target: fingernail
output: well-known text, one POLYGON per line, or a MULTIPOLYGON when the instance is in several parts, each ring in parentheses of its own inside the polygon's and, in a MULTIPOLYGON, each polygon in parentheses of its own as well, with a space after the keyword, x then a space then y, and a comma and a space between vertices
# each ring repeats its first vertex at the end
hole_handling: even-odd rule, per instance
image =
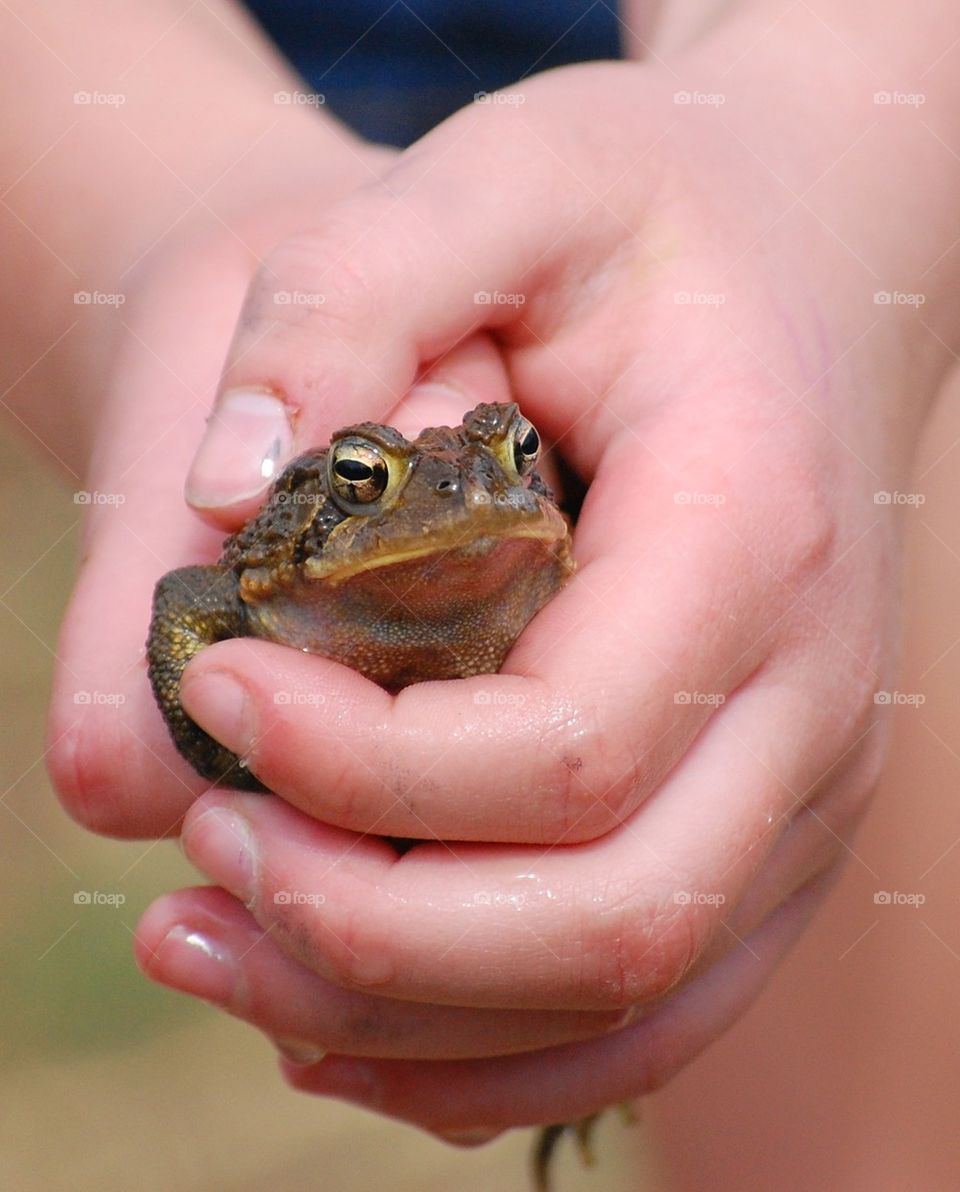
POLYGON ((249 499, 263 492, 292 453, 294 436, 287 408, 276 395, 265 389, 240 389, 228 391, 221 396, 208 422, 206 432, 192 463, 185 486, 186 501, 196 508, 218 507, 249 499))
POLYGON ((274 1044, 283 1056, 292 1063, 305 1066, 317 1063, 325 1057, 326 1051, 306 1041, 292 1038, 274 1038, 274 1044))
POLYGON ((222 807, 214 807, 206 811, 187 828, 181 840, 182 847, 189 860, 213 880, 249 906, 254 901, 256 889, 256 868, 255 843, 248 821, 232 810, 222 807))
POLYGON ((229 1006, 234 1002, 240 981, 240 969, 235 957, 226 945, 206 932, 201 932, 183 923, 172 927, 157 946, 149 968, 150 973, 164 984, 221 1006, 229 1006))
POLYGON ((644 1006, 636 1005, 627 1009, 618 1021, 614 1023, 610 1029, 613 1031, 621 1030, 631 1025, 640 1019, 644 1015, 645 1011, 644 1006))
POLYGON ((206 669, 197 674, 187 670, 181 685, 181 700, 184 708, 198 724, 219 742, 241 756, 245 754, 255 736, 255 726, 252 720, 252 710, 247 689, 232 673, 219 669, 206 669))

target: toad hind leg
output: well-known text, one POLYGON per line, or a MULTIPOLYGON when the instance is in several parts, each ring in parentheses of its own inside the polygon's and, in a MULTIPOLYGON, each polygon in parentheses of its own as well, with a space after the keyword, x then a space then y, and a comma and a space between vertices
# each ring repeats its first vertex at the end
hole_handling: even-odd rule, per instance
MULTIPOLYGON (((583 1164, 591 1167, 595 1161, 592 1139, 593 1130, 600 1116, 599 1111, 574 1122, 553 1124, 541 1128, 538 1134, 533 1154, 534 1187, 537 1192, 551 1192, 550 1169, 553 1155, 562 1137, 568 1132, 574 1134, 583 1164)), ((618 1107, 625 1126, 633 1124, 637 1121, 635 1110, 630 1102, 622 1102, 618 1107)))
POLYGON ((148 672, 155 696, 177 749, 199 774, 214 784, 242 790, 263 792, 267 789, 246 767, 236 755, 222 746, 201 729, 185 712, 180 703, 180 680, 187 663, 204 647, 217 641, 243 636, 247 633, 247 610, 239 596, 237 578, 232 570, 218 566, 191 566, 172 571, 161 578, 154 591, 153 612, 147 643, 148 672))

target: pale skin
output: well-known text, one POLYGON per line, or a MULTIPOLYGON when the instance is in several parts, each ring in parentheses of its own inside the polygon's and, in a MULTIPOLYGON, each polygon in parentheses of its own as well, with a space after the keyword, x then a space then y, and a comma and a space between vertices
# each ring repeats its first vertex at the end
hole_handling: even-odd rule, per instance
MULTIPOLYGON (((100 207, 84 205, 65 251, 83 287, 21 232, 13 259, 46 298, 34 318, 12 288, 3 300, 29 336, 11 382, 75 319, 75 289, 125 291, 124 329, 108 309, 79 341, 71 332, 4 400, 92 490, 125 493, 123 509, 95 508, 87 524, 87 555, 61 639, 49 765, 67 809, 92 828, 126 837, 182 832, 186 853, 218 887, 176 892, 152 906, 138 930, 137 957, 152 977, 219 1002, 283 1044, 286 1076, 299 1089, 342 1096, 452 1138, 580 1116, 659 1086, 740 1015, 823 898, 879 772, 884 732, 872 695, 891 678, 899 563, 897 511, 873 494, 902 487, 925 411, 957 346, 955 216, 958 188, 956 70, 932 65, 960 31, 948 5, 924 3, 894 40, 882 36, 877 6, 848 2, 818 17, 805 5, 773 24, 767 5, 742 5, 667 57, 554 71, 517 87, 525 102, 466 108, 399 158, 358 143, 321 113, 276 109, 277 70, 243 24, 234 38, 187 21, 152 52, 185 79, 183 105, 207 112, 217 161, 156 128, 151 74, 131 72, 125 119, 210 200, 153 249, 185 201, 148 190, 132 138, 102 156, 116 172, 100 207), (408 427, 512 394, 591 487, 575 536, 580 575, 527 629, 499 677, 414 686, 393 698, 341 666, 257 641, 219 643, 190 664, 183 702, 200 724, 250 763, 280 798, 211 793, 173 753, 138 663, 154 580, 169 567, 214 559, 222 535, 257 504, 249 476, 232 495, 204 455, 188 489, 213 530, 183 504, 182 489, 226 352, 222 390, 270 388, 290 414, 286 456, 363 417, 408 427), (193 46, 228 102, 215 109, 182 62, 193 46), (926 93, 921 136, 916 108, 874 103, 876 90, 926 93), (124 693, 125 704, 76 710, 77 688, 124 693), (369 833, 434 838, 401 859, 369 833), (277 307, 275 291, 324 293, 323 305, 277 307), (924 293, 924 307, 874 303, 875 292, 924 293), (476 291, 522 296, 523 302, 477 305, 476 291), (78 395, 62 421, 65 377, 78 395), (438 385, 410 392, 429 366, 438 385), (201 933, 218 959, 185 942, 201 933), (244 171, 216 179, 246 152, 244 171), (314 698, 277 704, 278 690, 314 698)), ((54 94, 48 129, 8 152, 26 168, 57 135, 54 94)), ((61 56, 102 53, 76 29, 61 31, 61 56)), ((170 17, 133 39, 151 45, 170 17)))

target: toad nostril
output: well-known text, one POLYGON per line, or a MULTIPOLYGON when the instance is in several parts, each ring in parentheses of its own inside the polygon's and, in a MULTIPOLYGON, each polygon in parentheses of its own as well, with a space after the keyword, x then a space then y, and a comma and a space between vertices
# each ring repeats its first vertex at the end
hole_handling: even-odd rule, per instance
POLYGON ((449 494, 455 491, 458 487, 456 481, 448 478, 439 481, 436 486, 436 491, 443 494, 449 494))

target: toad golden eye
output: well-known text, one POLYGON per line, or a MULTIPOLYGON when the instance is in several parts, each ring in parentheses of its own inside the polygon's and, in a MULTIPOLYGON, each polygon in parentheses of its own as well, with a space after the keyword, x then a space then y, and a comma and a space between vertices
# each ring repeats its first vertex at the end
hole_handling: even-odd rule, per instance
POLYGON ((328 467, 329 486, 332 495, 345 505, 368 505, 379 500, 387 488, 389 477, 388 465, 380 451, 371 445, 358 442, 345 441, 337 444, 331 451, 328 467))
POLYGON ((533 424, 526 419, 521 417, 517 421, 513 436, 513 453, 514 461, 518 474, 525 475, 531 471, 539 458, 541 443, 539 434, 533 424))

